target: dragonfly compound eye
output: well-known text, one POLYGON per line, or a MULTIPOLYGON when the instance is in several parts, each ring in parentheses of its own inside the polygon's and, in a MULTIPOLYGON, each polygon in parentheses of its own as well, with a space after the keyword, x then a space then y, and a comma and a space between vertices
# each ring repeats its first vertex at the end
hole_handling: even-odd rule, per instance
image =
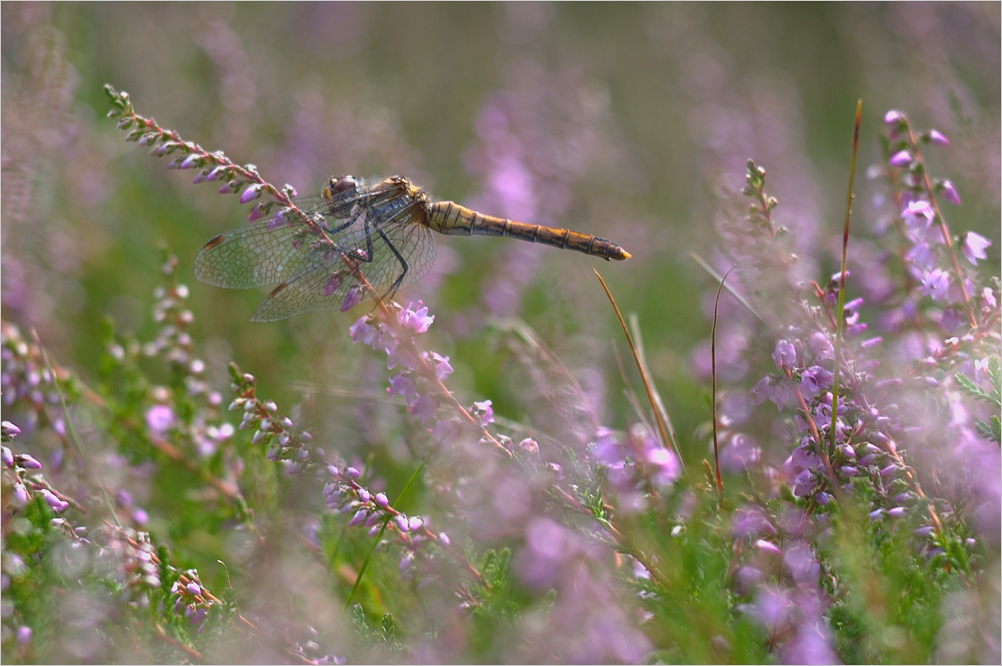
POLYGON ((354 177, 350 175, 345 175, 336 179, 332 179, 332 189, 336 192, 344 192, 348 190, 356 188, 356 181, 354 177))

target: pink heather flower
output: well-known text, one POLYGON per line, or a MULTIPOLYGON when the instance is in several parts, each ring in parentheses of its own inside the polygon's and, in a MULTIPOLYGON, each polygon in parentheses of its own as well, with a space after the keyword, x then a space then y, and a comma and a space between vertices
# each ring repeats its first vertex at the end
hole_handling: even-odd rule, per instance
POLYGON ((239 200, 241 204, 247 203, 261 196, 261 185, 255 184, 246 188, 245 190, 241 195, 239 200))
POLYGON ((950 180, 944 180, 937 189, 944 199, 954 205, 961 205, 961 200, 954 186, 950 180))
POLYGON ((435 352, 430 352, 429 357, 433 364, 436 375, 440 380, 444 380, 454 371, 449 362, 449 357, 444 357, 435 352))
POLYGON ((993 291, 990 287, 985 287, 982 293, 982 297, 985 305, 982 307, 992 308, 996 307, 997 303, 993 291))
POLYGON ((777 411, 782 411, 786 403, 794 400, 791 389, 786 381, 782 380, 777 380, 769 375, 759 380, 750 390, 755 399, 755 404, 760 404, 766 400, 773 402, 777 407, 777 411))
POLYGON ((412 310, 413 303, 409 303, 407 308, 398 311, 397 318, 400 325, 406 328, 410 328, 415 334, 420 334, 426 332, 434 320, 434 315, 429 316, 427 307, 422 305, 422 301, 417 301, 418 310, 412 310))
POLYGON ((889 110, 885 115, 884 119, 884 123, 888 125, 896 125, 904 119, 904 115, 899 112, 895 110, 889 110))
POLYGON ((809 469, 805 469, 798 474, 793 480, 794 488, 794 495, 797 497, 803 497, 808 496, 813 492, 817 485, 817 480, 813 472, 809 469))
POLYGON ((753 438, 741 433, 734 433, 724 445, 720 452, 720 462, 721 468, 732 473, 741 473, 750 467, 757 466, 762 457, 762 451, 753 438))
POLYGON ((763 533, 773 535, 777 533, 776 528, 770 523, 766 514, 760 509, 752 505, 737 509, 733 515, 732 534, 736 537, 740 538, 757 535, 763 533))
POLYGON ((417 393, 414 383, 404 372, 401 372, 390 379, 390 387, 386 388, 389 395, 399 395, 405 398, 406 401, 410 402, 416 399, 417 393))
POLYGON ((920 289, 921 293, 930 297, 935 301, 939 302, 945 300, 950 284, 949 275, 941 269, 937 268, 929 272, 923 280, 920 289))
POLYGON ((427 395, 420 395, 410 408, 410 414, 424 423, 434 418, 437 413, 437 405, 433 399, 427 395))
POLYGON ((812 398, 822 390, 830 387, 833 379, 833 373, 820 366, 814 365, 803 372, 800 383, 800 389, 806 400, 812 398))
POLYGON ((264 217, 264 215, 268 212, 269 208, 267 204, 258 204, 253 207, 251 211, 248 215, 248 223, 252 223, 264 217))
POLYGON ((145 418, 148 428, 155 434, 159 435, 171 428, 174 424, 174 416, 171 409, 164 405, 155 405, 147 410, 145 418))
POLYGON ((968 232, 965 236, 961 244, 961 250, 963 254, 973 265, 977 265, 977 259, 987 259, 985 249, 991 245, 991 241, 980 235, 974 232, 968 232))
POLYGON ((864 302, 864 298, 856 298, 844 304, 844 309, 846 313, 855 312, 861 307, 864 302))
POLYGON ((935 267, 937 258, 935 252, 929 244, 924 242, 918 242, 906 253, 904 259, 918 268, 925 270, 930 270, 935 267))
POLYGON ((324 296, 329 297, 337 291, 341 284, 340 278, 341 272, 339 271, 331 274, 326 280, 324 288, 324 296))
POLYGON ((672 451, 668 449, 659 447, 655 447, 648 450, 646 457, 648 463, 652 469, 652 482, 656 485, 662 487, 672 484, 678 477, 681 471, 680 467, 676 458, 672 451))
POLYGON ((415 557, 413 552, 409 551, 404 554, 400 561, 398 568, 399 571, 403 571, 410 566, 415 557))
POLYGON ((791 342, 785 340, 779 340, 776 344, 772 357, 778 368, 782 370, 787 369, 792 369, 796 364, 796 350, 791 342))
MULTIPOLYGON (((267 226, 268 230, 274 230, 287 223, 287 221, 290 217, 288 208, 284 208, 279 211, 268 221, 267 226)), ((297 250, 299 246, 294 239, 293 244, 297 250)))
POLYGON ((930 143, 938 145, 945 146, 949 145, 949 140, 941 133, 937 130, 933 129, 928 131, 927 136, 930 143))
POLYGON ((927 201, 922 200, 909 202, 907 208, 901 213, 907 227, 913 231, 923 231, 929 227, 935 217, 935 212, 927 201))
POLYGON ((28 502, 29 498, 27 490, 23 484, 15 482, 13 494, 13 501, 16 506, 22 506, 28 502))
POLYGON ((3 421, 0 424, 0 431, 5 439, 11 439, 17 436, 21 431, 19 427, 9 421, 3 421))
POLYGON ((864 349, 868 350, 873 348, 881 344, 883 340, 881 336, 877 336, 860 342, 860 346, 864 349))
POLYGON ((759 538, 754 544, 757 550, 774 555, 778 555, 782 553, 781 548, 770 542, 759 538))
POLYGON ((228 171, 228 167, 224 166, 217 166, 206 174, 205 179, 207 181, 213 181, 217 180, 221 177, 228 171))
POLYGON ((349 288, 339 309, 342 312, 346 312, 362 301, 362 289, 356 285, 354 285, 349 288))
POLYGON ((2 449, 2 455, 1 457, 4 468, 9 468, 13 467, 14 463, 14 458, 12 453, 10 449, 4 446, 2 449))
POLYGON ((69 505, 47 489, 41 489, 40 493, 41 493, 45 501, 56 513, 60 513, 70 506, 69 505))
POLYGON ((494 418, 491 399, 479 402, 475 402, 469 411, 479 418, 481 425, 485 427, 494 422, 494 418))
MULTIPOLYGON (((834 358, 834 350, 832 344, 824 334, 820 332, 813 332, 808 341, 808 347, 817 359, 830 359, 834 358)), ((850 309, 847 303, 845 310, 850 309)))
POLYGON ((365 315, 352 324, 349 329, 350 336, 353 342, 357 343, 361 342, 366 345, 371 345, 376 337, 377 329, 369 324, 369 316, 365 315))
POLYGON ((889 165, 893 167, 907 167, 913 162, 913 158, 910 152, 906 150, 902 150, 894 155, 889 160, 889 165))
POLYGON ((40 462, 28 454, 19 454, 17 459, 21 467, 25 469, 41 469, 42 466, 40 462))

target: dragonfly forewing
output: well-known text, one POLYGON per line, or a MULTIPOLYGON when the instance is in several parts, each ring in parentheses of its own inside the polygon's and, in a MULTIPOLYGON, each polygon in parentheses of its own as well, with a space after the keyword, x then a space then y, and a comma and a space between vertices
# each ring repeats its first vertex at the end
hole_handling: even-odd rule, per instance
POLYGON ((209 241, 197 255, 194 266, 194 274, 199 281, 215 286, 238 289, 273 285, 330 262, 333 258, 333 246, 319 228, 308 225, 293 210, 285 209, 274 217, 231 230, 209 241), (316 251, 325 246, 329 252, 316 251))
POLYGON ((435 250, 430 231, 420 222, 424 207, 409 198, 405 190, 380 185, 367 190, 368 198, 354 191, 336 196, 296 200, 299 210, 286 209, 274 216, 225 233, 208 242, 195 259, 195 277, 206 284, 236 289, 277 285, 253 316, 254 321, 275 321, 311 311, 346 310, 361 302, 384 296, 413 283, 429 270, 434 260, 435 250))

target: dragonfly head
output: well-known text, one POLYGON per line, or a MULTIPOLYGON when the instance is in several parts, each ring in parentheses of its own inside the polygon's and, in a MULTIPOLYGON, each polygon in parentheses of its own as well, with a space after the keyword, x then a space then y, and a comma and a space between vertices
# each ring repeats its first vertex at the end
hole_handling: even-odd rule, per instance
POLYGON ((324 195, 329 197, 354 189, 358 184, 355 178, 349 174, 337 177, 332 177, 324 189, 324 195))

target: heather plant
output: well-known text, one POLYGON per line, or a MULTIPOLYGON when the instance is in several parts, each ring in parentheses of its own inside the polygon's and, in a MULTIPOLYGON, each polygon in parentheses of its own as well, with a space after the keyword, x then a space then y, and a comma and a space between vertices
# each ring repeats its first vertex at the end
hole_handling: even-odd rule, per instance
MULTIPOLYGON (((713 343, 727 346, 714 372, 714 417, 696 434, 672 431, 671 411, 651 381, 640 335, 644 321, 622 326, 646 392, 628 395, 634 414, 622 432, 607 426, 593 392, 526 324, 510 317, 489 320, 498 350, 509 350, 522 369, 532 422, 497 413, 491 395, 460 400, 449 355, 436 350, 437 316, 422 302, 381 302, 357 318, 347 333, 356 353, 386 357, 378 404, 406 414, 392 446, 366 453, 310 432, 310 405, 277 405, 254 376, 268 360, 251 356, 227 359, 229 387, 213 384, 178 261, 166 249, 151 309, 157 332, 149 341, 106 327, 98 377, 85 378, 59 365, 38 337, 2 323, 3 457, 3 648, 10 661, 409 662, 832 662, 997 661, 999 652, 1000 395, 999 276, 983 274, 989 239, 951 230, 940 202, 961 205, 955 185, 930 174, 923 152, 950 146, 941 132, 916 130, 902 111, 886 114, 882 161, 867 173, 884 188, 883 207, 856 211, 852 230, 880 261, 856 261, 828 278, 803 278, 795 233, 775 221, 781 198, 767 189, 766 168, 748 160, 743 189, 717 219, 720 242, 710 270, 733 268, 719 297, 713 343), (171 496, 173 511, 147 511, 163 495, 171 496), (31 431, 33 456, 19 448, 22 429, 31 431)), ((252 165, 240 166, 137 113, 128 95, 108 87, 111 119, 150 154, 251 206, 247 219, 297 214, 294 188, 272 186, 252 165)), ((567 206, 562 195, 539 208, 555 217, 567 206)), ((506 140, 489 121, 483 120, 489 142, 506 140)), ((510 314, 512 304, 495 299, 487 309, 510 314)), ((503 158, 484 169, 518 169, 503 158)))

